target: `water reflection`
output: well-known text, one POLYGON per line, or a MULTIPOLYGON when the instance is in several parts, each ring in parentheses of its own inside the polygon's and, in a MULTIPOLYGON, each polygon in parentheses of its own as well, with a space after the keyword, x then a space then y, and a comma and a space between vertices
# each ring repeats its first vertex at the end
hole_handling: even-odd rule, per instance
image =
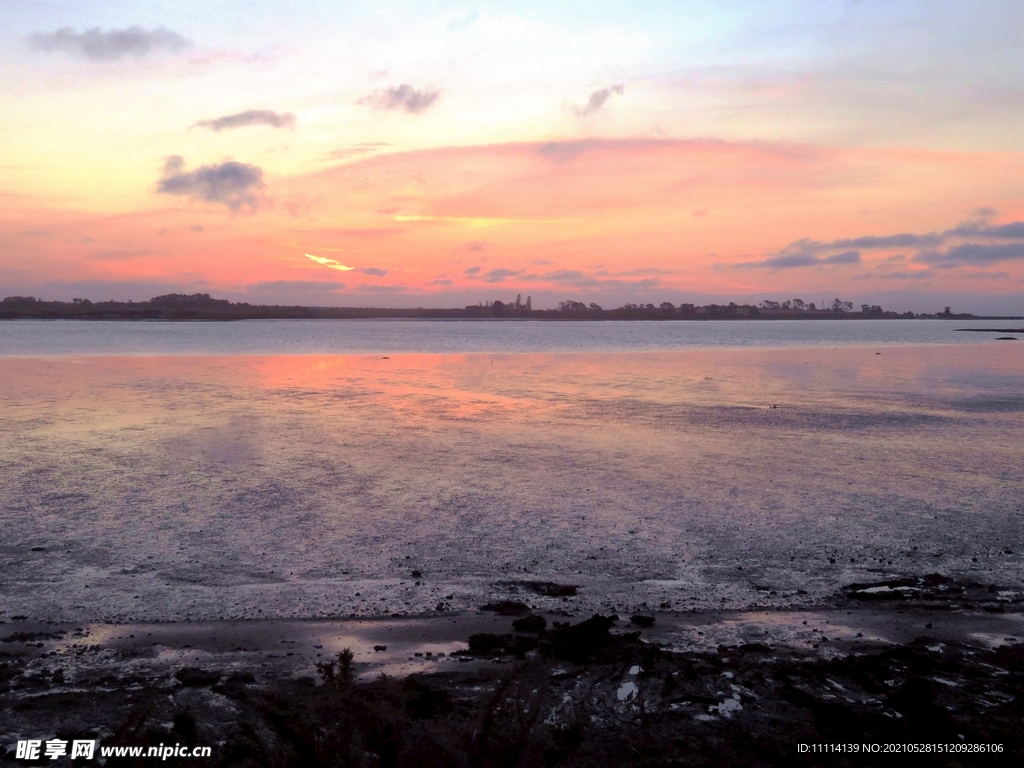
POLYGON ((1020 552, 1018 435, 1024 423, 1024 377, 1019 346, 964 346, 560 354, 360 355, 42 358, 5 360, 0 370, 0 514, 5 527, 3 612, 56 618, 103 620, 408 613, 470 607, 510 592, 509 582, 542 579, 580 585, 571 602, 531 595, 532 602, 581 612, 667 603, 679 606, 789 604, 818 599, 842 584, 886 573, 948 571, 1001 581, 1020 577, 1020 552))

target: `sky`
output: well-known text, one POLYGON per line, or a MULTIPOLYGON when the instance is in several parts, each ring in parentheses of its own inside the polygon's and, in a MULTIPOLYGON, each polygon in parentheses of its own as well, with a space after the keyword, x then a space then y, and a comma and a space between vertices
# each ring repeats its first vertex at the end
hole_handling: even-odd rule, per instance
POLYGON ((536 308, 573 300, 613 307, 626 303, 841 299, 901 310, 1024 314, 1024 4, 1014 1, 797 0, 729 1, 368 2, 0 0, 0 296, 142 300, 165 292, 202 293, 253 303, 445 307, 530 296, 536 308))

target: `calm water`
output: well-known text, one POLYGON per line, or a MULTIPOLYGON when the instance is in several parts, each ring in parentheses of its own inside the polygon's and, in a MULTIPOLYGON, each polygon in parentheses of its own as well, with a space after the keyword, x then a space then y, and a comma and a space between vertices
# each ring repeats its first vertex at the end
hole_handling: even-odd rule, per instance
POLYGON ((693 322, 547 322, 374 320, 285 320, 225 322, 101 322, 25 320, 0 323, 0 356, 115 355, 233 355, 395 353, 625 351, 712 348, 796 347, 913 344, 965 344, 989 342, 996 334, 954 332, 958 328, 1021 327, 1024 321, 865 320, 851 321, 693 322))

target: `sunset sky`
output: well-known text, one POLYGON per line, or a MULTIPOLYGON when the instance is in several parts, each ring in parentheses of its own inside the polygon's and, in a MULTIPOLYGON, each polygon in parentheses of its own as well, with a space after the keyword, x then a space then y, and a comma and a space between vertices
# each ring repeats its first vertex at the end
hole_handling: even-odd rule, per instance
POLYGON ((232 300, 350 306, 452 306, 531 295, 536 308, 571 299, 602 304, 841 298, 899 309, 1024 313, 1024 5, 1019 0, 960 2, 853 1, 673 2, 361 2, 0 0, 0 296, 142 300, 166 292, 205 292, 232 300))

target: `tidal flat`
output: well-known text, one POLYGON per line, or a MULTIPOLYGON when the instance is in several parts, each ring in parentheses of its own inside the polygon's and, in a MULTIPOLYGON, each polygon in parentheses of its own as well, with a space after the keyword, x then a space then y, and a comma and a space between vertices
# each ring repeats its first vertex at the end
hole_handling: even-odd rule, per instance
MULTIPOLYGON (((625 764, 643 762, 641 719, 658 715, 659 759, 676 759, 672 740, 772 732, 773 716, 786 721, 785 739, 841 733, 808 714, 820 706, 852 706, 883 737, 894 712, 914 707, 925 734, 948 726, 935 707, 961 707, 960 729, 981 738, 987 721, 1004 739, 1020 700, 1021 609, 1024 604, 1024 514, 1019 441, 1024 425, 1024 351, 1016 345, 985 344, 586 353, 9 357, 0 364, 0 630, 7 737, 24 738, 31 723, 129 740, 176 727, 247 747, 221 764, 311 764, 300 743, 230 730, 244 716, 319 733, 313 709, 340 706, 316 668, 352 647, 361 708, 388 700, 410 750, 441 743, 421 730, 475 733, 488 707, 536 707, 523 764, 585 764, 613 727, 625 764), (617 617, 581 658, 561 659, 568 634, 594 616, 617 617), (509 603, 546 620, 543 633, 517 631, 511 619, 479 608, 509 603), (991 706, 977 704, 983 669, 993 668, 991 706), (267 715, 270 700, 295 704, 283 721, 267 715), (530 704, 534 678, 554 681, 543 696, 530 704), (583 688, 608 699, 592 711, 583 688), (605 722, 598 739, 582 722, 605 722), (379 672, 413 683, 380 683, 379 672), (102 699, 109 709, 73 707, 102 699), (123 730, 147 711, 134 735, 123 730)), ((475 759, 454 740, 438 765, 475 759)))
POLYGON ((846 584, 935 572, 991 583, 1021 584, 1024 529, 1020 442, 1024 420, 1024 356, 1018 346, 993 345, 810 349, 590 354, 7 358, 0 369, 0 511, 5 532, 1 545, 0 615, 71 623, 408 615, 472 608, 523 589, 519 582, 550 582, 578 587, 572 597, 528 593, 538 609, 566 608, 575 612, 812 606, 846 584))

